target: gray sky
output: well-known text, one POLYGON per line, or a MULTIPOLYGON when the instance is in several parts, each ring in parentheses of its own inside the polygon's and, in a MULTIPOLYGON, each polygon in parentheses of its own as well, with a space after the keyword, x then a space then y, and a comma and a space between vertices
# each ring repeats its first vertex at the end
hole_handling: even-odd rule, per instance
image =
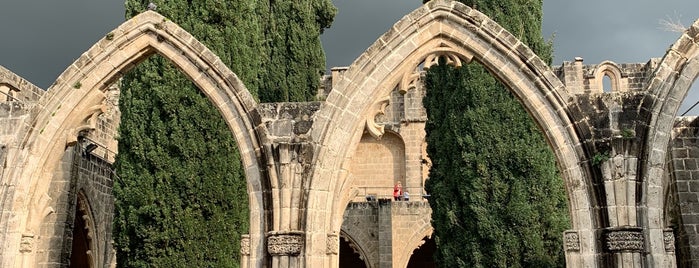
MULTIPOLYGON (((665 0, 661 1, 643 0, 589 0, 583 1, 545 0, 543 33, 548 37, 554 35, 554 66, 578 56, 584 57, 586 64, 595 64, 607 59, 618 63, 637 62, 647 62, 650 57, 662 57, 669 46, 676 41, 680 34, 662 30, 659 21, 668 18, 681 21, 686 27, 699 17, 699 0, 665 0)), ((123 22, 124 15, 123 0, 68 0, 56 1, 34 0, 1 0, 0 8, 0 64, 45 89, 76 59, 100 38, 123 22)), ((332 28, 327 30, 322 37, 329 67, 348 65, 398 20, 421 4, 422 0, 333 0, 339 11, 332 28)), ((699 99, 699 87, 695 86, 687 100, 691 105, 699 99)))

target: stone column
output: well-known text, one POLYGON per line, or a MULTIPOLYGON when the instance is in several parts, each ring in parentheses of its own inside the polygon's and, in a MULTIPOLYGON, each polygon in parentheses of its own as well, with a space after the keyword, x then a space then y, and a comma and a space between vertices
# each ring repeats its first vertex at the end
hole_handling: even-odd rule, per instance
POLYGON ((378 214, 378 224, 379 230, 378 234, 379 248, 379 263, 378 268, 392 268, 393 266, 392 259, 393 261, 393 257, 392 232, 392 199, 380 199, 378 203, 379 203, 378 214))

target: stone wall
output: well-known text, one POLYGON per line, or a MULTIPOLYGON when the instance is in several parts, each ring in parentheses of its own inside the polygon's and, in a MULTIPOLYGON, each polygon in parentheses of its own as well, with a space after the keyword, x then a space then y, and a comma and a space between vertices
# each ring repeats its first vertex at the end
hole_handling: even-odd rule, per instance
MULTIPOLYGON (((112 163, 101 156, 97 156, 84 150, 91 143, 88 141, 83 141, 79 146, 80 153, 75 155, 73 163, 73 169, 72 174, 75 185, 71 187, 84 197, 89 209, 91 221, 95 226, 89 226, 93 235, 92 239, 94 254, 97 264, 107 267, 116 260, 112 259, 114 252, 112 246, 112 230, 114 207, 114 198, 112 193, 113 181, 117 177, 113 172, 112 163)), ((108 158, 113 159, 114 155, 109 155, 108 158)))
POLYGON ((676 251, 678 267, 699 267, 699 121, 694 117, 679 118, 675 124, 667 167, 671 185, 668 199, 671 206, 667 211, 671 216, 676 239, 676 251))
POLYGON ((343 239, 351 241, 356 244, 351 245, 369 265, 369 267, 405 267, 408 262, 413 251, 419 247, 426 236, 431 238, 432 230, 430 223, 431 210, 427 201, 393 201, 389 199, 378 199, 377 201, 365 202, 351 202, 346 208, 343 219, 342 232, 343 239))
POLYGON ((76 210, 80 210, 88 217, 82 219, 89 223, 86 227, 90 237, 90 257, 98 267, 109 267, 113 260, 113 251, 111 242, 114 201, 112 194, 113 181, 111 164, 103 159, 85 151, 86 145, 91 143, 84 141, 66 149, 59 168, 54 174, 55 178, 52 183, 49 193, 54 211, 48 216, 41 229, 41 234, 36 236, 38 253, 46 250, 49 254, 38 255, 46 259, 38 262, 46 267, 67 267, 70 262, 71 254, 81 254, 72 252, 73 229, 76 215, 76 210))
POLYGON ((652 59, 645 63, 634 63, 618 64, 608 61, 603 62, 599 64, 585 65, 582 58, 576 58, 574 62, 565 62, 560 66, 554 67, 554 71, 558 76, 561 81, 565 83, 568 89, 575 90, 575 93, 598 93, 615 91, 620 92, 626 91, 627 92, 640 91, 644 90, 647 85, 648 79, 657 66, 659 61, 658 59, 652 59), (604 88, 603 80, 605 76, 609 77, 611 88, 604 88))
POLYGON ((30 109, 24 102, 18 101, 0 101, 0 144, 14 144, 18 133, 23 125, 24 120, 28 118, 30 109))
POLYGON ((344 213, 341 238, 349 241, 352 248, 367 262, 371 264, 378 264, 379 258, 379 217, 378 202, 351 202, 347 207, 344 213))
POLYGON ((405 179, 405 146, 400 137, 392 133, 385 133, 379 141, 368 134, 363 135, 362 139, 355 152, 356 157, 352 158, 351 168, 354 178, 354 186, 358 188, 360 195, 356 201, 362 201, 365 195, 374 195, 380 197, 391 197, 394 184, 400 181, 402 185, 407 185, 405 179))

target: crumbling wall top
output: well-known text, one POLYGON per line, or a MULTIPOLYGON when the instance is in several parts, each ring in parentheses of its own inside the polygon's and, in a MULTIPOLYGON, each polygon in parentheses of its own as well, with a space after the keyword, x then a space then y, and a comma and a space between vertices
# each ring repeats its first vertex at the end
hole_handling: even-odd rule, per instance
POLYGON ((0 101, 20 101, 26 104, 35 103, 46 91, 34 85, 30 82, 0 65, 0 101))
POLYGON ((648 79, 656 68, 659 62, 659 58, 653 58, 645 63, 626 63, 620 64, 610 61, 604 61, 598 64, 583 64, 583 59, 577 56, 573 62, 566 61, 560 66, 554 67, 554 71, 569 91, 575 94, 596 93, 621 92, 635 92, 644 90, 647 85, 648 79), (608 84, 604 82, 605 78, 609 79, 608 84))

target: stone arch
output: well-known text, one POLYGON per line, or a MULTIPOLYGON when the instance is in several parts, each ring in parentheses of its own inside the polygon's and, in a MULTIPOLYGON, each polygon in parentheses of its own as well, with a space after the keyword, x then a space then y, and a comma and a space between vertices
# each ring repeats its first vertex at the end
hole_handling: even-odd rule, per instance
POLYGON ((421 246, 425 238, 431 238, 434 230, 431 225, 430 222, 426 222, 426 224, 423 224, 417 228, 408 239, 404 240, 405 245, 403 252, 399 252, 398 255, 395 259, 399 267, 406 267, 414 250, 421 246))
POLYGON ((360 259, 365 262, 364 263, 367 268, 371 268, 373 267, 369 259, 369 256, 361 244, 357 243, 350 235, 343 230, 340 233, 340 239, 341 239, 349 243, 350 246, 354 251, 356 253, 360 256, 360 259))
MULTIPOLYGON (((401 19, 352 64, 330 93, 321 113, 327 116, 316 121, 320 129, 316 131, 323 147, 314 171, 314 179, 311 183, 308 204, 319 204, 307 213, 307 226, 323 226, 337 230, 341 225, 342 213, 339 209, 333 210, 333 203, 340 201, 327 194, 339 190, 348 176, 348 161, 362 134, 364 121, 373 102, 386 95, 399 82, 406 71, 411 71, 434 52, 454 54, 464 63, 472 59, 481 63, 514 93, 539 126, 556 157, 558 165, 565 182, 570 208, 572 228, 579 232, 582 243, 581 250, 572 254, 577 263, 592 266, 596 265, 595 255, 599 251, 596 244, 594 228, 596 213, 592 211, 593 194, 586 172, 579 163, 584 162, 585 155, 575 129, 567 112, 566 103, 571 96, 550 68, 519 40, 483 14, 456 1, 433 0, 401 19), (326 182, 329 177, 334 179, 332 185, 326 182)), ((307 239, 307 254, 311 255, 314 248, 324 248, 326 245, 313 245, 313 239, 307 239)))
MULTIPOLYGON (((76 247, 75 243, 85 242, 84 246, 88 251, 81 253, 85 254, 87 265, 86 267, 101 267, 98 262, 102 260, 104 256, 99 256, 103 251, 97 248, 97 244, 93 242, 104 238, 97 237, 98 233, 94 229, 96 225, 94 219, 94 215, 92 214, 92 210, 87 197, 82 189, 78 193, 76 199, 75 223, 83 223, 74 225, 73 236, 76 237, 76 232, 83 232, 85 241, 77 241, 73 238, 73 249, 77 248, 76 247), (84 228, 84 230, 77 230, 78 226, 84 228)), ((81 254, 80 252, 74 252, 74 249, 71 253, 71 260, 73 260, 74 254, 81 254)), ((72 262, 71 265, 75 265, 72 262)))
MULTIPOLYGON (((250 202, 250 217, 251 265, 258 266, 265 257, 263 242, 265 228, 262 173, 259 142, 266 133, 265 126, 261 125, 256 102, 240 80, 219 58, 187 32, 156 12, 147 11, 130 19, 101 39, 64 71, 37 103, 33 119, 26 124, 19 146, 28 152, 14 159, 14 168, 10 183, 17 186, 9 205, 11 211, 15 211, 16 225, 4 226, 11 234, 3 244, 3 248, 18 252, 23 233, 33 233, 39 229, 43 218, 52 213, 47 188, 62 151, 67 145, 74 143, 80 129, 90 128, 90 120, 96 110, 101 109, 105 89, 123 74, 151 55, 157 53, 168 59, 195 83, 221 113, 237 142, 245 171, 250 202)), ((3 265, 15 267, 31 262, 35 251, 17 257, 12 261, 13 256, 3 256, 3 265)))
MULTIPOLYGON (((677 111, 693 83, 699 75, 699 45, 696 41, 699 37, 699 20, 693 23, 666 52, 648 82, 646 91, 652 102, 650 123, 648 130, 648 135, 644 148, 648 155, 643 167, 642 187, 639 206, 645 206, 647 217, 642 218, 642 225, 648 239, 647 244, 654 245, 663 245, 663 233, 665 222, 663 215, 665 198, 655 198, 662 197, 665 190, 663 186, 668 184, 663 181, 668 178, 663 175, 666 167, 665 162, 677 111)), ((662 257, 665 250, 661 247, 650 247, 648 262, 657 267, 665 266, 671 261, 662 257)))
POLYGON ((619 67, 616 63, 609 61, 604 61, 595 67, 591 72, 594 80, 592 83, 594 83, 597 89, 592 91, 595 93, 603 93, 604 88, 603 81, 605 76, 610 78, 611 84, 611 92, 620 92, 628 90, 626 75, 624 75, 619 67))

